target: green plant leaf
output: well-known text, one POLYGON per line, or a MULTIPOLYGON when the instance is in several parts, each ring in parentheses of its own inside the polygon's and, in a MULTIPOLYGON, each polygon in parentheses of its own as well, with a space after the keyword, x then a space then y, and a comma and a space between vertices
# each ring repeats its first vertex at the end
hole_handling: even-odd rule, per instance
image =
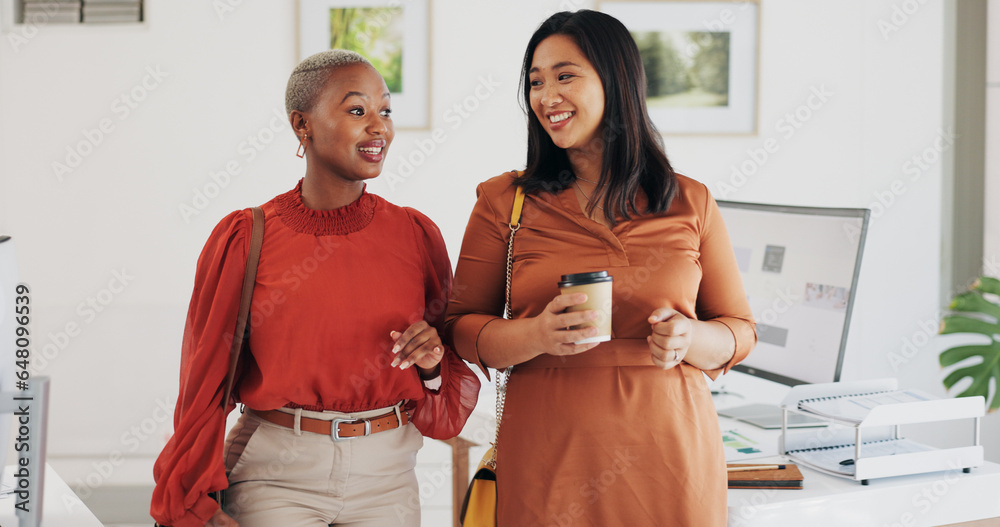
POLYGON ((941 323, 939 330, 939 334, 971 333, 976 333, 988 336, 992 338, 996 335, 1000 333, 1000 324, 987 322, 983 320, 962 315, 956 314, 943 317, 941 323))
POLYGON ((976 282, 973 283, 971 287, 972 289, 996 295, 1000 295, 1000 281, 996 278, 983 276, 979 278, 976 282))
MULTIPOLYGON (((1000 344, 994 341, 990 344, 982 345, 971 345, 959 346, 943 351, 939 357, 939 362, 942 367, 950 366, 976 356, 985 357, 992 352, 997 353, 1000 357, 1000 344)), ((952 386, 946 383, 947 388, 952 386)))
POLYGON ((972 358, 981 358, 981 362, 959 367, 952 370, 942 381, 947 390, 952 390, 962 379, 969 378, 972 383, 957 397, 983 396, 988 402, 990 412, 1000 409, 1000 306, 984 297, 980 292, 1000 295, 1000 280, 989 277, 980 277, 971 287, 972 291, 957 295, 949 306, 953 313, 942 318, 938 334, 975 334, 989 336, 989 343, 961 345, 942 351, 939 356, 939 362, 944 369, 972 358), (990 388, 992 383, 995 393, 990 401, 990 388), (982 316, 976 317, 968 315, 977 314, 982 316))
POLYGON ((952 301, 949 306, 952 311, 963 312, 977 312, 991 316, 995 321, 1000 319, 1000 307, 992 303, 985 298, 977 291, 970 291, 958 295, 952 301))
MULTIPOLYGON (((995 343, 991 346, 982 346, 983 350, 978 353, 974 353, 968 356, 981 355, 985 362, 956 369, 946 376, 943 383, 949 390, 965 377, 971 378, 973 383, 957 396, 959 397, 983 396, 985 400, 989 400, 990 382, 991 377, 1000 388, 1000 346, 995 343)), ((988 408, 990 412, 1000 409, 1000 396, 994 395, 993 399, 988 408)))

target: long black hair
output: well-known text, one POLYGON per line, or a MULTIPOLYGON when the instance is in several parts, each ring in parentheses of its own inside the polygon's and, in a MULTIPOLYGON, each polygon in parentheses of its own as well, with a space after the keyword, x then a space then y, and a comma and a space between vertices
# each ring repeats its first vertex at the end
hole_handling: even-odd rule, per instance
MULTIPOLYGON (((531 108, 529 73, 537 46, 551 35, 566 35, 574 41, 599 75, 603 86, 605 103, 602 122, 603 160, 595 195, 604 190, 603 207, 612 223, 616 222, 616 214, 630 219, 631 214, 660 213, 668 209, 677 191, 677 178, 663 149, 662 139, 649 118, 646 105, 646 78, 638 49, 630 33, 620 21, 607 14, 590 10, 580 10, 575 12, 559 12, 546 19, 531 37, 524 55, 520 88, 523 94, 523 105, 528 117, 528 145, 526 170, 518 182, 528 193, 549 192, 556 193, 569 187, 576 179, 565 150, 555 145, 531 108), (648 198, 648 208, 643 211, 637 210, 634 199, 640 187, 648 198)), ((597 204, 591 203, 589 213, 597 204)))

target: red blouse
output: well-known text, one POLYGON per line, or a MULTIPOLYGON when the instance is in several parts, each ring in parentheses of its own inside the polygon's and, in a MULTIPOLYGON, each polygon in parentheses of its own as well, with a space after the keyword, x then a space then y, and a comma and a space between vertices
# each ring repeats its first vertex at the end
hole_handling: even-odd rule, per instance
MULTIPOLYGON (((480 381, 453 351, 447 350, 441 364, 442 385, 436 392, 425 388, 413 366, 405 371, 390 367, 393 330, 401 332, 421 319, 440 329, 452 282, 451 266, 441 234, 432 221, 414 209, 398 207, 366 191, 357 201, 337 210, 315 211, 302 205, 299 187, 264 204, 265 232, 251 310, 251 355, 235 394, 249 409, 266 410, 285 407, 352 412, 390 406, 404 399, 416 402, 411 421, 427 437, 442 439, 457 435, 475 406, 480 381)), ((219 507, 207 494, 228 487, 222 455, 226 414, 220 406, 232 334, 235 327, 253 216, 249 209, 231 213, 216 226, 200 256, 183 340, 179 396, 174 417, 174 433, 153 467, 156 483, 150 511, 161 525, 202 527, 219 507)))

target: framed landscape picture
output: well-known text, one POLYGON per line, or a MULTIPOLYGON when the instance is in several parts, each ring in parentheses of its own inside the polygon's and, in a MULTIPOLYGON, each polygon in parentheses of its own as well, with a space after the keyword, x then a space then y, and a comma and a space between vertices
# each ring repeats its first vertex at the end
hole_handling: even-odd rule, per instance
POLYGON ((359 53, 367 58, 383 76, 391 94, 393 109, 392 117, 396 128, 424 129, 429 127, 429 77, 430 73, 429 42, 429 0, 299 0, 299 61, 319 51, 331 49, 348 49, 359 53))
POLYGON ((604 0, 599 5, 600 10, 620 20, 631 32, 639 48, 647 78, 647 102, 650 115, 658 130, 664 134, 755 134, 757 127, 759 5, 757 1, 651 1, 604 0))

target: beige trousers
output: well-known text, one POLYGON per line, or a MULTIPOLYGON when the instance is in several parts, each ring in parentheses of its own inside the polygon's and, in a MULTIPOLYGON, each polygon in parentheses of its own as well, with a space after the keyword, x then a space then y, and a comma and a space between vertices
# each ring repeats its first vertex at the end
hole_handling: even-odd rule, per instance
MULTIPOLYGON (((229 433, 225 449, 225 463, 230 485, 224 496, 225 511, 244 527, 316 527, 332 525, 357 527, 420 526, 420 515, 418 485, 414 470, 417 450, 422 446, 423 437, 412 424, 368 436, 334 442, 330 436, 290 429, 263 420, 247 410, 229 433)), ((322 419, 372 417, 387 413, 391 408, 349 414, 302 411, 302 416, 322 419)))

